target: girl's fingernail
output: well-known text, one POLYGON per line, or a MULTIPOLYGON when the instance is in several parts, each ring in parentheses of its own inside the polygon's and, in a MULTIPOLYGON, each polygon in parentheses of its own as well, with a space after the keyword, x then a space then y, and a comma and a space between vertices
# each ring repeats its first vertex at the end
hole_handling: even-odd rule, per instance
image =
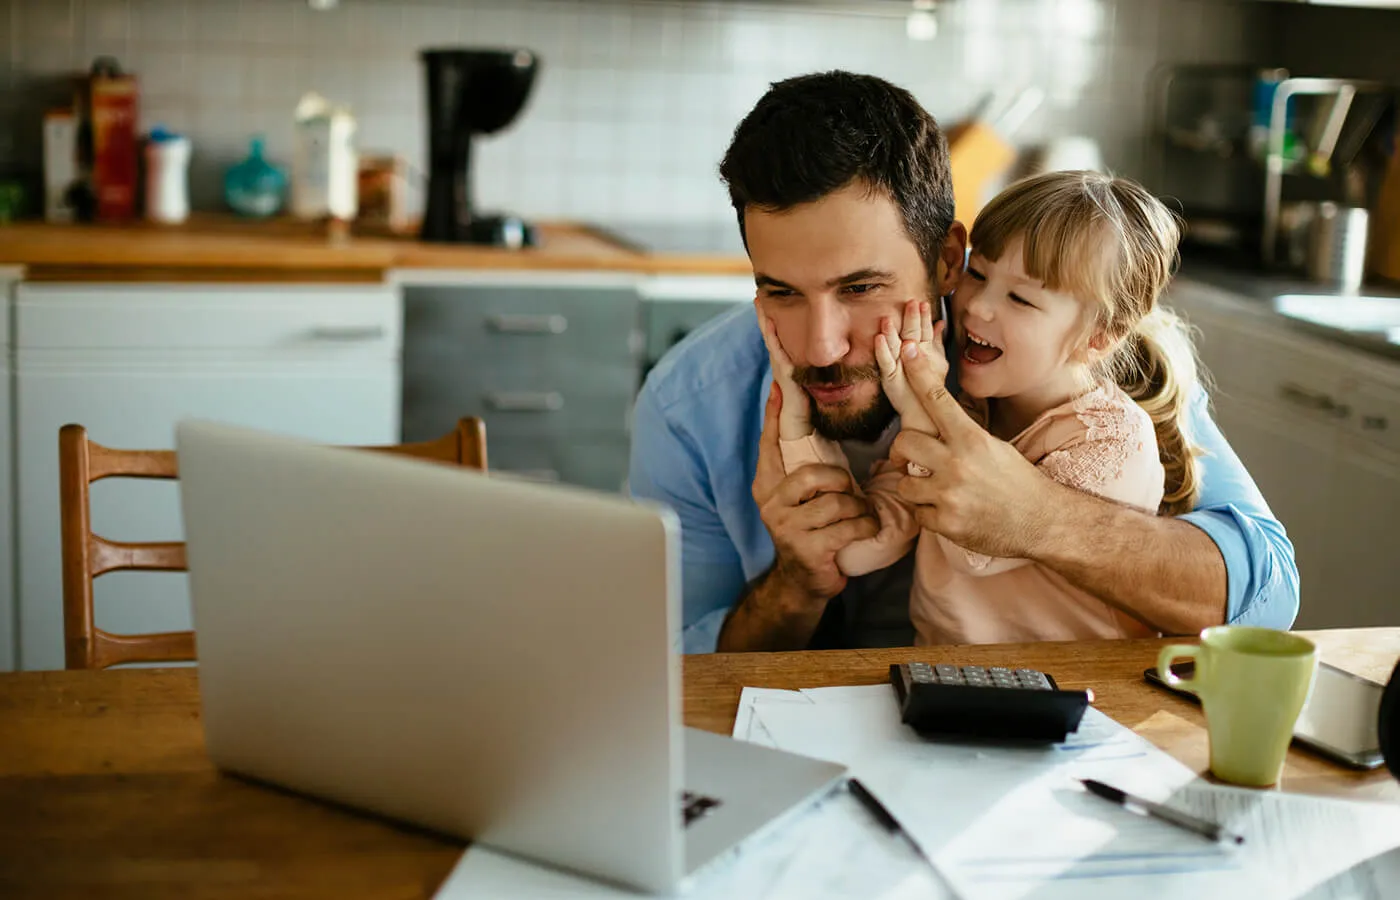
POLYGON ((902 354, 905 359, 912 360, 916 358, 917 354, 917 346, 912 342, 906 342, 903 347, 902 354))

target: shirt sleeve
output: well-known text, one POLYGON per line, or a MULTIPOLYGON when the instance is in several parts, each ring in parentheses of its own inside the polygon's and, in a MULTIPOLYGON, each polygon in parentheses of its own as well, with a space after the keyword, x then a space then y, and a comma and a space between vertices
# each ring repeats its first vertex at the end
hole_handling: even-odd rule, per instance
POLYGON ((675 511, 682 528, 682 628, 678 645, 683 653, 714 652, 727 613, 741 595, 746 585, 741 559, 718 511, 702 455, 691 435, 665 414, 653 392, 644 388, 635 405, 628 485, 632 496, 662 503, 675 511))
MULTIPOLYGON (((1217 544, 1226 565, 1228 588, 1227 621, 1232 624, 1249 624, 1284 630, 1291 627, 1299 609, 1299 580, 1294 550, 1282 524, 1276 519, 1249 474, 1209 414, 1207 393, 1198 388, 1191 404, 1187 421, 1192 441, 1205 452, 1201 460, 1201 490, 1195 509, 1182 518, 1204 531, 1217 544)), ((1309 478, 1309 473, 1301 472, 1298 477, 1309 478)))

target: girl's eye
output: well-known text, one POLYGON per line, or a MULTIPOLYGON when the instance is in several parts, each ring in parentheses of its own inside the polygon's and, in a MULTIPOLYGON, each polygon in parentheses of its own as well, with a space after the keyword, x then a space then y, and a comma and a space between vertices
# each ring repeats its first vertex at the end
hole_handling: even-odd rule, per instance
POLYGON ((986 278, 979 270, 970 267, 966 269, 966 274, 975 280, 981 282, 985 282, 986 278))
POLYGON ((1035 308, 1034 304, 1030 302, 1023 297, 1015 293, 1012 293, 1008 296, 1016 303, 1028 307, 1035 308))

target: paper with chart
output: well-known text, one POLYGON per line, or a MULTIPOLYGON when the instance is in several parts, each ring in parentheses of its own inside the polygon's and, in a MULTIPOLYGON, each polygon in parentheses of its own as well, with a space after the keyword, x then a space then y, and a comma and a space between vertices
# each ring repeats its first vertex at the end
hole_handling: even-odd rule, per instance
POLYGON ((744 689, 735 728, 736 737, 845 763, 873 790, 916 837, 960 895, 966 898, 1047 898, 1228 896, 1307 897, 1312 900, 1368 897, 1382 867, 1396 865, 1384 852, 1400 844, 1400 808, 1213 786, 1195 779, 1194 773, 1123 726, 1090 708, 1076 734, 1063 744, 1038 749, 922 739, 901 724, 893 693, 887 686, 788 691, 744 689), (1220 845, 1088 795, 1077 783, 1080 777, 1094 777, 1141 796, 1166 801, 1217 820, 1249 838, 1242 848, 1220 845))

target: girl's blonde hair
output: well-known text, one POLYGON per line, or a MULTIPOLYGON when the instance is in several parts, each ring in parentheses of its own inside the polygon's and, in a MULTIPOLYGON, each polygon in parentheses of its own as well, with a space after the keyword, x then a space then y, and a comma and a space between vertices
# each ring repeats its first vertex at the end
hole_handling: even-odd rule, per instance
POLYGON ((1178 514, 1192 509, 1199 490, 1198 451, 1190 442, 1185 416, 1198 375, 1194 349, 1183 322, 1157 302, 1176 268, 1181 230, 1178 218, 1145 188, 1131 180, 1089 171, 1060 171, 1031 177, 1012 184, 979 213, 971 233, 971 244, 978 254, 995 261, 1016 238, 1022 238, 1025 272, 1050 288, 1093 304, 1087 334, 1102 334, 1114 349, 1098 364, 1096 374, 1121 386, 1151 416, 1166 477, 1161 513, 1178 514))

